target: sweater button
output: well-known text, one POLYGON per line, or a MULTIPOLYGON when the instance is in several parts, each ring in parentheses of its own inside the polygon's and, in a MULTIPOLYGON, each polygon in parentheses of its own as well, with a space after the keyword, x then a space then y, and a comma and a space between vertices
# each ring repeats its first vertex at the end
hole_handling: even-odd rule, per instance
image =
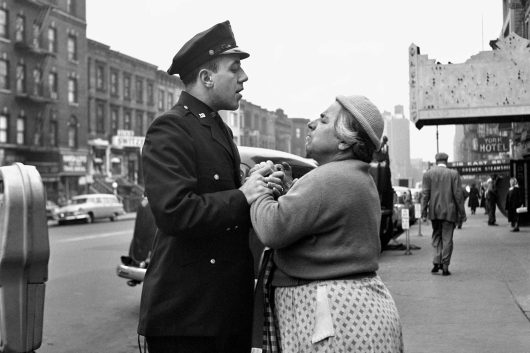
POLYGON ((219 180, 219 175, 218 174, 214 174, 213 178, 216 180, 219 180))
POLYGON ((216 262, 216 261, 213 257, 211 260, 210 258, 210 263, 213 264, 217 263, 216 262))

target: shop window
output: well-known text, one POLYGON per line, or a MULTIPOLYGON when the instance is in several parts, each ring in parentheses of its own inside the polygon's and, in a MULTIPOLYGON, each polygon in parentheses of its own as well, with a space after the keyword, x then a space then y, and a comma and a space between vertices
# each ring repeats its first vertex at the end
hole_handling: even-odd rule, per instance
POLYGON ((1 114, 0 112, 0 143, 7 143, 8 139, 8 126, 9 116, 6 112, 2 112, 1 114))
POLYGON ((0 8, 0 37, 4 38, 8 38, 8 28, 9 30, 8 23, 8 17, 9 13, 7 9, 5 8, 0 8))
POLYGON ((25 40, 25 17, 24 15, 18 14, 15 20, 15 40, 18 42, 24 42, 25 40))
POLYGON ((25 142, 25 137, 26 117, 22 115, 17 118, 16 125, 16 143, 22 146, 25 142))
POLYGON ((0 58, 0 89, 4 89, 8 90, 10 88, 9 81, 9 61, 5 58, 0 58))
POLYGON ((18 93, 26 93, 26 76, 25 71, 26 73, 26 68, 24 63, 19 63, 18 65, 17 63, 16 74, 16 89, 18 93))

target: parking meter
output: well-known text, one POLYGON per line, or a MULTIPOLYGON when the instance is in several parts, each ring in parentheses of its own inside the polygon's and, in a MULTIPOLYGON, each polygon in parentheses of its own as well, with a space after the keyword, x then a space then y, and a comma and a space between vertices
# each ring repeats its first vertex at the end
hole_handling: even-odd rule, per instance
POLYGON ((47 222, 45 211, 45 194, 41 178, 35 167, 18 163, 13 165, 0 167, 0 352, 13 353, 24 352, 31 352, 40 347, 42 341, 45 283, 47 279, 47 269, 49 257, 49 244, 47 222))

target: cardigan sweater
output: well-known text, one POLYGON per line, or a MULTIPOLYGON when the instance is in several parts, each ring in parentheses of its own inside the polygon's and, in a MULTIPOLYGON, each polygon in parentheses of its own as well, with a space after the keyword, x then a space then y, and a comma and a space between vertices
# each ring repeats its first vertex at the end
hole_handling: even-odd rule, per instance
POLYGON ((376 186, 369 172, 369 163, 351 159, 331 162, 318 167, 305 175, 296 182, 288 192, 276 201, 269 195, 260 196, 251 206, 251 220, 257 235, 264 245, 274 249, 274 262, 278 269, 292 277, 309 280, 321 280, 337 278, 377 271, 380 246, 379 234, 381 214, 380 202, 376 186))

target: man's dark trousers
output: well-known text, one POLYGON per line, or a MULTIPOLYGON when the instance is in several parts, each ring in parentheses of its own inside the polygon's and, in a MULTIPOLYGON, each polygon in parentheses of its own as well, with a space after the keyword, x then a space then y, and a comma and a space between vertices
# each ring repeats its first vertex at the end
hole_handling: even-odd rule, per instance
POLYGON ((455 223, 443 220, 432 220, 433 233, 432 236, 432 243, 434 251, 433 264, 449 266, 453 249, 453 236, 455 225, 455 223))

